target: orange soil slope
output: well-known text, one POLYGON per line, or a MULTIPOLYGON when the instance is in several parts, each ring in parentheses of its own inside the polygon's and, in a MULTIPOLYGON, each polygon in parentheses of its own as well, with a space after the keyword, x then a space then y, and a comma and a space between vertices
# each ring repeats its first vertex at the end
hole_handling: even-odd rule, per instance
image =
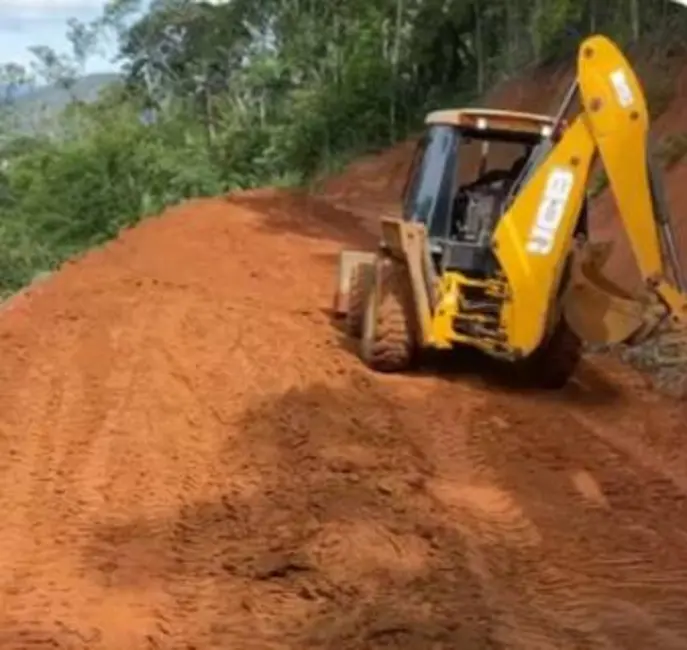
POLYGON ((319 200, 276 192, 256 192, 226 200, 189 203, 122 235, 118 241, 88 255, 8 306, 0 318, 0 501, 0 647, 111 650, 238 648, 268 650, 404 648, 422 650, 472 648, 551 650, 638 648, 673 650, 687 648, 687 454, 683 447, 685 410, 645 392, 631 372, 587 363, 575 384, 556 396, 521 393, 475 376, 380 376, 366 371, 342 343, 327 314, 333 292, 334 256, 341 245, 371 244, 370 234, 351 216, 319 200))

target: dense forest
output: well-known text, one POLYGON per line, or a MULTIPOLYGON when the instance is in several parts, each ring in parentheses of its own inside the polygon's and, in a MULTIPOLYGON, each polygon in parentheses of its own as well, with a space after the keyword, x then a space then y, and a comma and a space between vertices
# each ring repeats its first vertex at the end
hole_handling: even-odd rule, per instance
POLYGON ((315 173, 331 171, 355 154, 382 148, 412 133, 427 109, 446 104, 467 104, 495 82, 534 66, 569 56, 583 35, 604 31, 626 46, 646 39, 665 44, 665 34, 687 33, 687 11, 667 0, 327 0, 234 0, 228 1, 154 0, 144 12, 137 0, 110 0, 98 20, 86 25, 72 20, 67 27, 72 52, 54 52, 39 44, 32 50, 37 63, 29 70, 7 63, 0 71, 5 92, 0 181, 0 292, 8 294, 82 249, 114 236, 121 228, 186 197, 217 194, 233 189, 267 184, 288 185, 306 183, 315 173), (59 128, 18 135, 11 129, 12 89, 32 83, 52 83, 69 92, 104 39, 116 39, 121 76, 91 102, 75 97, 59 117, 59 128))

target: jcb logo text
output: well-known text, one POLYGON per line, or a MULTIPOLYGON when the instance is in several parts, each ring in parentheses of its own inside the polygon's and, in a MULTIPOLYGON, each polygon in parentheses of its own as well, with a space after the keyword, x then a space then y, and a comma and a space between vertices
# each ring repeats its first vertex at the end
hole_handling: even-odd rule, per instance
POLYGON ((553 249, 558 229, 563 219, 567 202, 574 184, 574 175, 571 170, 559 167, 554 169, 550 174, 537 212, 534 224, 530 232, 526 248, 527 252, 538 255, 548 255, 553 249))

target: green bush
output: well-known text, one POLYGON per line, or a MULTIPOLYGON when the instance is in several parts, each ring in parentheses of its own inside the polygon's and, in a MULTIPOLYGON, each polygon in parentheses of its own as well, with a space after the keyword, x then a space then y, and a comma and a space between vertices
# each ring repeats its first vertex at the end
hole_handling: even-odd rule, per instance
POLYGON ((151 128, 143 126, 129 106, 115 112, 91 113, 76 139, 58 142, 41 142, 8 158, 8 166, 0 182, 0 292, 7 293, 25 284, 37 272, 48 270, 67 258, 91 246, 100 244, 116 235, 121 229, 186 198, 219 194, 232 186, 231 179, 212 157, 200 129, 175 118, 151 128))
MULTIPOLYGON (((125 83, 112 84, 95 102, 72 101, 61 115, 46 115, 42 133, 12 137, 9 128, 4 129, 0 154, 0 295, 6 295, 86 248, 109 240, 121 229, 186 198, 215 195, 240 187, 306 184, 324 172, 338 169, 356 154, 379 150, 417 130, 426 111, 444 105, 469 104, 491 81, 531 65, 568 56, 591 25, 625 42, 628 37, 657 31, 649 45, 661 61, 678 56, 683 39, 686 15, 651 3, 634 3, 639 12, 632 20, 621 4, 544 0, 537 2, 480 3, 451 0, 441 3, 344 0, 336 3, 271 3, 260 0, 213 4, 182 1, 153 3, 127 28, 124 14, 136 3, 108 3, 104 15, 92 25, 70 29, 75 61, 67 61, 43 47, 37 51, 44 78, 66 87, 102 27, 117 30, 125 83), (157 121, 146 126, 139 118, 144 107, 157 106, 157 121)), ((673 98, 668 66, 664 74, 646 74, 652 112, 659 115, 673 98)), ((684 138, 664 143, 664 162, 672 164, 685 154, 684 138)), ((602 174, 595 178, 591 193, 599 193, 607 182, 602 174)), ((15 77, 21 70, 10 65, 4 72, 15 77)))

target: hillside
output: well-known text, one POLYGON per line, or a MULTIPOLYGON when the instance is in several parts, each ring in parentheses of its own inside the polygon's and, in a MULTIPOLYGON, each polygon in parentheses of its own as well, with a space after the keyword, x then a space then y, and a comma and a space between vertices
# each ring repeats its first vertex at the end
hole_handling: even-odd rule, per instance
MULTIPOLYGON (((372 650, 384 648, 538 650, 681 649, 687 647, 687 451, 684 446, 686 407, 650 392, 635 372, 609 359, 590 356, 571 385, 560 393, 543 395, 500 384, 480 370, 386 376, 367 372, 329 318, 337 254, 342 246, 373 246, 379 210, 393 209, 412 143, 366 158, 325 184, 321 196, 268 188, 185 203, 120 234, 116 240, 77 259, 7 304, 0 318, 0 507, 4 514, 0 548, 0 648, 45 647, 98 650, 189 648, 372 650)), ((546 69, 496 88, 489 101, 520 108, 552 97, 564 78, 546 69)), ((657 125, 667 133, 685 129, 684 70, 657 125)), ((667 176, 676 218, 685 214, 685 161, 670 169, 667 176)), ((593 206, 603 225, 609 209, 603 194, 593 206)))
MULTIPOLYGON (((685 167, 687 163, 687 58, 681 50, 674 56, 647 57, 643 49, 635 55, 638 71, 654 113, 652 133, 657 145, 659 161, 663 161, 666 191, 683 264, 687 267, 687 217, 683 208, 687 199, 684 194, 685 167)), ((337 205, 344 207, 363 201, 369 206, 366 210, 370 215, 380 210, 398 211, 398 203, 417 140, 412 138, 380 154, 367 157, 354 163, 342 175, 326 179, 320 186, 321 192, 337 205)), ((478 104, 493 108, 501 108, 554 115, 572 79, 574 60, 540 67, 496 86, 478 104)), ((628 240, 617 218, 612 196, 605 186, 593 199, 590 226, 595 241, 614 241, 615 251, 606 269, 611 278, 630 289, 636 287, 639 279, 636 264, 630 250, 628 240)))

